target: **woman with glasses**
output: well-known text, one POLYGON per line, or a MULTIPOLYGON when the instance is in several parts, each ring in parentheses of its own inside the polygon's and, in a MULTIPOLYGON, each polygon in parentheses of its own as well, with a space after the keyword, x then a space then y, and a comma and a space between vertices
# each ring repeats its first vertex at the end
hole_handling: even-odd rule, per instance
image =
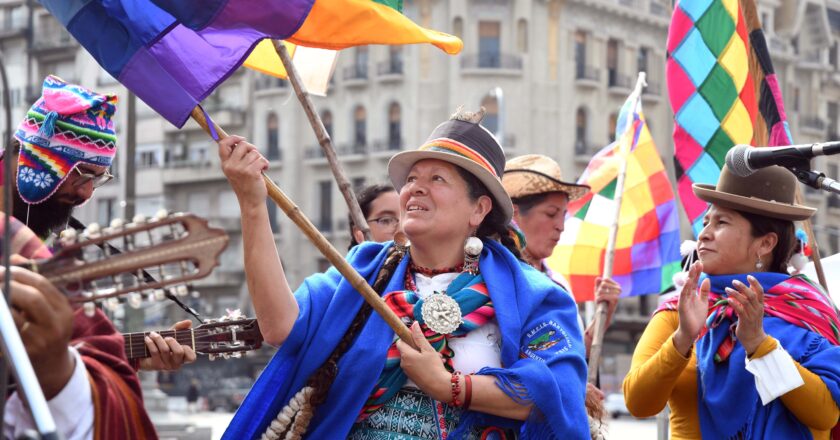
MULTIPOLYGON (((357 198, 361 211, 367 222, 370 229, 371 237, 374 242, 384 242, 392 240, 395 234, 399 229, 399 198, 393 187, 389 185, 375 184, 366 187, 357 194, 357 198)), ((351 235, 350 249, 364 241, 364 236, 361 230, 352 222, 352 218, 348 215, 351 235)))
POLYGON ((335 269, 308 277, 294 293, 289 286, 269 228, 262 171, 268 164, 255 147, 234 136, 219 143, 223 170, 238 197, 241 207, 247 283, 265 341, 280 346, 230 424, 223 438, 302 438, 298 428, 306 424, 305 437, 313 439, 465 439, 589 439, 584 403, 585 375, 584 348, 574 300, 553 282, 518 259, 519 251, 506 229, 514 210, 501 182, 505 154, 493 135, 479 124, 483 114, 460 112, 438 126, 420 149, 398 153, 389 161, 388 173, 399 194, 400 224, 411 244, 407 250, 392 243, 363 243, 349 252, 348 262, 383 295, 383 299, 410 329, 412 341, 395 340, 394 333, 335 269))

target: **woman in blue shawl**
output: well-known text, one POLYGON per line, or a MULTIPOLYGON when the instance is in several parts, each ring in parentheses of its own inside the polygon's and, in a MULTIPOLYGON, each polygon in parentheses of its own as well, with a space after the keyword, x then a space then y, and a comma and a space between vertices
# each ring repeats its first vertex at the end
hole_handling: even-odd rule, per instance
POLYGON ((439 126, 418 150, 399 153, 391 159, 387 170, 400 198, 400 222, 411 244, 403 258, 393 242, 382 244, 365 243, 351 250, 347 260, 367 279, 411 330, 417 350, 399 339, 378 315, 368 313, 361 297, 335 269, 309 277, 294 294, 286 281, 270 229, 265 204, 266 191, 260 173, 268 164, 255 147, 234 136, 219 143, 222 167, 238 198, 241 209, 247 283, 265 341, 280 347, 231 422, 225 438, 390 439, 490 438, 585 439, 588 433, 584 404, 586 366, 581 332, 576 323, 577 310, 570 296, 545 277, 522 262, 506 230, 512 214, 511 202, 501 184, 505 154, 495 138, 479 123, 483 114, 460 112, 439 126))
POLYGON ((636 348, 630 371, 624 381, 625 400, 631 413, 640 417, 656 415, 668 403, 671 409, 671 438, 676 439, 829 439, 840 415, 840 354, 837 311, 824 292, 806 278, 787 275, 787 264, 795 245, 794 221, 808 219, 816 210, 795 204, 796 176, 779 166, 762 169, 747 177, 737 177, 724 167, 717 185, 694 184, 694 194, 711 204, 698 240, 699 261, 691 267, 687 281, 678 298, 665 302, 655 313, 636 348))

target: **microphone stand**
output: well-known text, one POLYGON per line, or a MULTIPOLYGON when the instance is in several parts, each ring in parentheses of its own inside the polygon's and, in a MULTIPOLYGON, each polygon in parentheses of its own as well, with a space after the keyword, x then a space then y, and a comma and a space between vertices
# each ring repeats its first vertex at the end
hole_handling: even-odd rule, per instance
MULTIPOLYGON (((12 316, 7 300, 10 293, 10 257, 9 253, 11 236, 10 217, 12 213, 13 194, 11 184, 14 171, 10 158, 11 152, 7 150, 11 144, 11 113, 10 96, 6 71, 2 55, 0 55, 0 80, 2 80, 6 130, 2 137, 5 160, 3 160, 4 171, 3 194, 3 206, 5 214, 2 249, 2 261, 5 269, 4 286, 0 295, 0 346, 3 358, 0 362, 0 382, 5 391, 8 375, 6 363, 10 365, 18 386, 18 391, 30 410, 36 427, 41 439, 48 440, 57 440, 61 438, 34 370, 12 316)), ((6 392, 0 398, 3 402, 2 410, 5 410, 6 392)), ((24 437, 31 437, 28 432, 24 437)), ((0 421, 4 414, 0 413, 0 421)), ((0 431, 0 436, 5 435, 0 431)))
POLYGON ((802 164, 794 165, 786 167, 796 176, 799 181, 808 186, 817 189, 821 189, 828 192, 840 195, 840 182, 826 176, 822 172, 811 170, 809 162, 805 162, 802 164))

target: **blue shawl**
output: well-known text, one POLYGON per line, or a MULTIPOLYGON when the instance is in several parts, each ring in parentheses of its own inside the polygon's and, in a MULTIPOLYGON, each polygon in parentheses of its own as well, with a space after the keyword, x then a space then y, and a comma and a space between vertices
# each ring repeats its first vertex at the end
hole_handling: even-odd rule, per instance
MULTIPOLYGON (((779 398, 765 406, 761 403, 753 376, 745 367, 746 352, 741 343, 737 341, 727 361, 716 363, 714 359, 718 347, 729 334, 729 327, 735 323, 726 318, 720 325, 711 329, 696 343, 698 378, 699 416, 702 437, 712 439, 811 439, 812 435, 808 427, 801 423, 779 398)), ((778 340, 783 348, 801 365, 819 376, 827 386, 835 401, 840 403, 840 348, 829 343, 827 339, 814 332, 787 322, 780 318, 764 315, 764 332, 778 340)), ((746 273, 738 275, 710 276, 712 292, 726 296, 725 287, 732 287, 732 281, 737 279, 748 285, 746 273)), ((771 273, 753 273, 766 291, 789 278, 787 274, 771 273)))
MULTIPOLYGON (((480 268, 496 308, 496 317, 502 334, 501 355, 503 369, 484 369, 478 374, 493 374, 499 387, 514 399, 535 405, 528 421, 521 422, 470 412, 465 414, 459 427, 449 438, 458 438, 467 423, 493 423, 518 427, 523 438, 546 439, 589 439, 588 424, 584 406, 586 368, 582 335, 577 324, 577 309, 572 299, 545 276, 521 262, 497 242, 487 240, 481 256, 480 268)), ((223 437, 227 440, 259 438, 279 411, 304 384, 312 372, 326 360, 351 323, 364 300, 334 267, 325 273, 309 276, 295 293, 300 309, 300 314, 290 334, 258 379, 232 420, 223 437)), ((339 370, 325 403, 318 407, 305 437, 312 439, 346 438, 383 368, 387 352, 395 334, 377 314, 373 313, 357 336, 357 340, 339 362, 339 370)), ((391 242, 383 244, 364 243, 350 252, 347 259, 369 283, 375 278, 390 246, 391 242)), ((408 258, 404 258, 395 271, 385 291, 403 290, 408 258)))

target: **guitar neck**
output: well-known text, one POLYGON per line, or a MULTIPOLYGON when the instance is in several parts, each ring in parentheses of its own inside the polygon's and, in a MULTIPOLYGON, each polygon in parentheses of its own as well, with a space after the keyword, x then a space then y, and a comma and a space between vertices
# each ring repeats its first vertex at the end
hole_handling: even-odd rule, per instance
MULTIPOLYGON (((123 335, 125 342, 125 351, 129 360, 147 358, 151 356, 144 339, 152 332, 138 332, 136 333, 124 333, 123 335)), ((173 337, 180 345, 188 346, 195 350, 195 336, 194 329, 186 329, 182 330, 168 330, 156 332, 164 338, 173 337)))

